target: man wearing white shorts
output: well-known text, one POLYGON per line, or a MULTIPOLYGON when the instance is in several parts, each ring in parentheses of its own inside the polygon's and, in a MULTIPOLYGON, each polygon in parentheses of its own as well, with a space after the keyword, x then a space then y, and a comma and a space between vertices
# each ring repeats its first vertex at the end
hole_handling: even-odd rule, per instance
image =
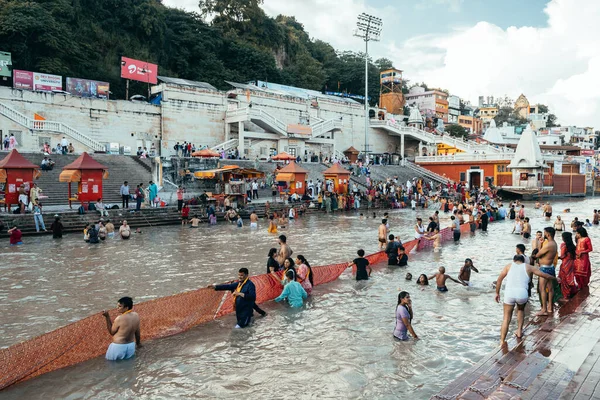
POLYGON ((258 218, 257 214, 253 211, 250 216, 250 228, 253 229, 257 229, 258 227, 258 218))
POLYGON ((496 283, 496 294, 495 298, 496 302, 500 303, 500 290, 505 277, 506 279, 504 298, 504 318, 501 328, 500 345, 506 345, 506 338, 514 309, 515 305, 517 306, 517 311, 518 327, 515 336, 520 339, 523 335, 524 315, 524 310, 528 300, 528 288, 530 280, 530 274, 532 273, 546 279, 556 279, 555 277, 542 272, 538 269, 526 263, 523 255, 514 255, 512 263, 507 265, 502 271, 499 276, 496 283))

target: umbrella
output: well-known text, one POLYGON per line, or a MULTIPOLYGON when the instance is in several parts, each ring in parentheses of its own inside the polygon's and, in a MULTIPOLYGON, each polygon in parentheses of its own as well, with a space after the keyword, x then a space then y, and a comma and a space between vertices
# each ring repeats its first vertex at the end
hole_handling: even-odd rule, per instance
POLYGON ((216 157, 220 157, 220 153, 217 152, 209 149, 204 149, 202 150, 196 151, 191 154, 194 157, 202 157, 207 158, 216 157))
POLYGON ((291 155, 285 152, 282 152, 270 158, 273 160, 296 160, 296 156, 291 155))

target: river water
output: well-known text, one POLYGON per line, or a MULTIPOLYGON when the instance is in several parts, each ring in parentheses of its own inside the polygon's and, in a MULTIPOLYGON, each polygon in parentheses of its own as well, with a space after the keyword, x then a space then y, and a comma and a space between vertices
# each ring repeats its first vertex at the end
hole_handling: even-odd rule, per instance
MULTIPOLYGON (((315 398, 424 399, 430 397, 492 350, 498 343, 503 306, 495 303, 492 285, 502 267, 510 261, 520 237, 510 234, 513 225, 507 221, 490 224, 488 234, 464 235, 459 245, 446 243, 440 255, 428 250, 412 254, 407 268, 393 269, 378 264, 370 281, 357 283, 347 271, 336 282, 316 287, 306 307, 297 311, 271 301, 261 306, 269 313, 248 329, 232 330, 235 320, 233 314, 175 336, 146 343, 134 359, 112 364, 100 358, 50 373, 0 392, 2 399, 91 398, 118 399, 135 397, 144 399, 197 398, 315 398), (471 275, 475 287, 466 288, 448 281, 449 292, 441 295, 432 285, 422 290, 404 278, 406 272, 431 274, 442 264, 454 278, 468 256, 481 273, 471 275), (410 291, 415 315, 413 323, 420 341, 398 342, 392 339, 398 290, 410 291)), ((266 233, 267 223, 262 223, 257 231, 223 224, 192 229, 176 226, 145 229, 128 241, 109 240, 98 245, 86 245, 80 235, 68 235, 61 240, 25 237, 25 246, 3 249, 0 283, 0 346, 5 347, 114 306, 118 297, 129 295, 139 302, 237 278, 237 270, 244 265, 254 274, 265 273, 268 248, 277 247, 275 235, 266 233)), ((376 236, 382 212, 376 218, 360 219, 357 214, 337 214, 333 216, 309 216, 291 223, 285 233, 295 254, 303 254, 314 266, 353 260, 358 247, 369 253, 377 251, 376 236)), ((410 241, 416 215, 427 221, 430 211, 390 210, 391 232, 410 241)), ((561 214, 568 226, 572 217, 591 218, 595 201, 589 199, 554 202, 554 215, 561 214), (571 214, 559 212, 570 206, 571 214)), ((525 203, 534 231, 547 226, 538 210, 525 203)), ((595 245, 600 232, 595 228, 588 228, 595 245)), ((449 216, 441 216, 442 228, 449 225, 449 216)), ((592 253, 592 265, 599 258, 592 253)))

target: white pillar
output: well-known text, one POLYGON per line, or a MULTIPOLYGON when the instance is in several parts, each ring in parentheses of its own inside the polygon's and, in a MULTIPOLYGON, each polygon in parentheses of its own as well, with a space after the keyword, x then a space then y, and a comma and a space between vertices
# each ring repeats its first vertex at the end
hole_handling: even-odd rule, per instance
POLYGON ((422 141, 419 141, 419 150, 418 152, 419 156, 423 156, 422 151, 423 146, 422 141))
POLYGON ((245 142, 244 133, 244 127, 243 122, 240 122, 239 124, 238 145, 238 149, 240 158, 242 158, 245 156, 244 152, 245 146, 244 140, 245 142))
POLYGON ((401 165, 404 166, 406 165, 405 160, 405 145, 404 134, 402 131, 401 136, 401 155, 402 159, 401 161, 401 165))

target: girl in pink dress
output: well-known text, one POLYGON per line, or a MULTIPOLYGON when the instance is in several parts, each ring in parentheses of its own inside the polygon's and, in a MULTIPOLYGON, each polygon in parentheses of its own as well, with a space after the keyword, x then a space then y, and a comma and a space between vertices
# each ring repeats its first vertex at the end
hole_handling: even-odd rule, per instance
POLYGON ((313 279, 312 270, 309 263, 303 255, 298 255, 295 262, 297 266, 297 280, 309 295, 311 294, 313 285, 313 279))

